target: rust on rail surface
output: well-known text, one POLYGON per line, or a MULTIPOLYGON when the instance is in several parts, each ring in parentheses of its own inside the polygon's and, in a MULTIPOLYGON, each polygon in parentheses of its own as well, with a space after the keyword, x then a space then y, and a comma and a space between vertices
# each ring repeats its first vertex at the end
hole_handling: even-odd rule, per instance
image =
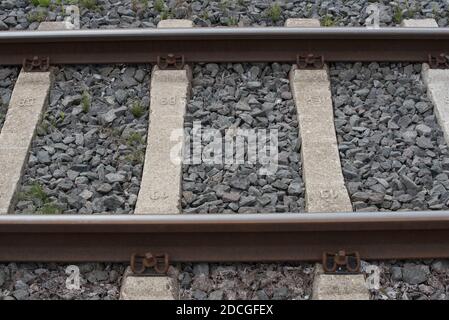
POLYGON ((425 212, 397 213, 389 212, 324 214, 297 214, 187 215, 97 215, 90 216, 72 215, 50 216, 5 215, 0 217, 0 261, 116 261, 127 262, 135 252, 150 252, 163 253, 170 257, 170 262, 189 261, 321 261, 323 252, 357 252, 362 259, 449 258, 449 211, 436 212, 425 212))
POLYGON ((298 56, 320 56, 325 57, 326 62, 345 61, 406 61, 427 62, 429 55, 436 56, 449 53, 449 28, 382 28, 378 30, 363 28, 286 28, 278 27, 256 28, 244 28, 130 29, 95 30, 35 31, 10 31, 0 32, 0 65, 21 65, 23 60, 38 56, 48 56, 52 64, 158 63, 158 57, 183 56, 185 63, 198 62, 295 62, 298 56))

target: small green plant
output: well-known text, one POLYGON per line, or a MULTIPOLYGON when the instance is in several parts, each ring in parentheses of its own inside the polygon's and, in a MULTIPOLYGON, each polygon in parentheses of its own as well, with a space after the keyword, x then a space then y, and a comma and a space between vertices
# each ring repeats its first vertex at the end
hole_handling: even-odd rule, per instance
POLYGON ((87 9, 92 10, 97 8, 97 0, 80 0, 79 5, 87 9))
POLYGON ((328 15, 325 15, 321 20, 321 26, 326 27, 330 27, 335 26, 336 23, 335 22, 332 16, 328 15))
POLYGON ((133 11, 138 11, 139 9, 143 9, 148 7, 149 1, 147 0, 132 0, 132 7, 133 11))
POLYGON ((432 13, 434 17, 437 17, 440 9, 439 8, 437 4, 435 2, 432 7, 432 13))
POLYGON ((219 5, 219 6, 221 10, 225 10, 228 6, 228 4, 227 0, 222 0, 219 5))
POLYGON ((66 120, 65 119, 65 113, 62 111, 60 111, 59 114, 59 119, 62 121, 66 120))
POLYGON ((234 17, 229 17, 227 20, 227 25, 230 26, 234 26, 238 24, 238 20, 234 17))
POLYGON ((47 16, 47 12, 44 10, 36 10, 38 11, 33 11, 29 13, 27 17, 29 22, 31 23, 36 22, 40 23, 46 20, 47 16))
POLYGON ((273 21, 271 22, 276 22, 280 20, 282 11, 280 6, 278 3, 274 3, 268 10, 268 14, 267 12, 268 17, 273 21))
POLYGON ((145 112, 145 110, 140 101, 134 101, 131 108, 131 112, 135 118, 139 118, 143 116, 145 112))
POLYGON ((154 8, 157 12, 162 13, 165 9, 165 4, 164 0, 156 0, 154 4, 154 8))
POLYGON ((127 142, 128 146, 138 146, 143 144, 143 138, 141 134, 137 132, 134 132, 130 134, 127 140, 127 142))
POLYGON ((171 14, 169 10, 168 9, 164 9, 161 13, 161 20, 165 20, 170 18, 171 16, 171 14))
POLYGON ((44 214, 57 214, 62 212, 60 208, 53 202, 51 200, 43 188, 39 183, 35 182, 30 186, 29 190, 19 195, 19 199, 32 201, 37 207, 37 212, 44 214))
POLYGON ((48 120, 45 119, 38 125, 37 130, 37 134, 40 136, 42 136, 48 133, 49 128, 49 124, 50 124, 48 120))
POLYGON ((39 6, 44 7, 49 7, 51 3, 51 0, 39 0, 39 6))
POLYGON ((51 3, 51 0, 32 0, 31 2, 34 6, 49 7, 51 3))
POLYGON ((44 214, 58 214, 62 213, 60 208, 55 204, 51 202, 47 203, 45 203, 38 211, 39 213, 44 214))
POLYGON ((88 113, 90 109, 91 105, 91 98, 90 94, 86 91, 84 91, 82 95, 81 102, 82 110, 84 113, 88 113))
POLYGON ((36 199, 43 203, 47 202, 48 200, 48 196, 42 187, 39 183, 35 182, 31 187, 28 192, 27 195, 30 197, 28 198, 36 199))
POLYGON ((208 20, 209 19, 209 15, 207 11, 204 11, 201 15, 202 19, 204 20, 208 20))
POLYGON ((145 155, 143 150, 135 150, 133 151, 125 157, 125 160, 133 164, 133 165, 138 164, 142 164, 144 161, 144 157, 145 155))
POLYGON ((396 24, 400 24, 402 22, 403 18, 403 12, 401 8, 399 7, 395 7, 393 15, 393 20, 396 24))

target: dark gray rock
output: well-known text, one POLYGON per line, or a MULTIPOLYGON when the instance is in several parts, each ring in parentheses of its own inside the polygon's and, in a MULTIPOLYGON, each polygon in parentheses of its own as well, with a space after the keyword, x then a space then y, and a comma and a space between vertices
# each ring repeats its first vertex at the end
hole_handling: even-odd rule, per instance
POLYGON ((430 271, 428 266, 423 265, 405 264, 403 268, 402 269, 402 277, 404 281, 408 283, 413 285, 416 284, 420 284, 426 282, 430 274, 430 271))

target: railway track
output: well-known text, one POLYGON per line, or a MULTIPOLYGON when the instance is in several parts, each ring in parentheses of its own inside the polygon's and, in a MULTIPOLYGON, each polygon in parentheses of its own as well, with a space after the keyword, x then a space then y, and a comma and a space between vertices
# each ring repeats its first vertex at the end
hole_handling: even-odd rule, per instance
MULTIPOLYGON (((14 179, 16 188, 5 188, 7 210, 0 217, 0 261, 84 262, 89 261, 126 262, 133 254, 147 252, 167 254, 171 263, 181 262, 294 261, 322 261, 323 253, 356 252, 363 260, 422 258, 447 258, 449 250, 449 216, 445 210, 435 211, 428 205, 414 212, 416 205, 407 206, 413 199, 402 199, 404 213, 387 210, 400 194, 392 194, 391 199, 367 200, 350 189, 347 163, 341 165, 343 138, 335 135, 330 86, 326 64, 338 62, 366 62, 427 63, 433 68, 445 68, 449 33, 446 29, 421 28, 368 30, 364 28, 284 28, 215 30, 209 28, 140 30, 101 30, 14 32, 0 33, 0 65, 20 65, 29 70, 32 79, 23 81, 23 87, 43 84, 50 90, 50 81, 35 78, 50 72, 48 66, 59 65, 62 72, 67 72, 66 64, 158 64, 151 74, 149 123, 140 122, 137 131, 147 132, 145 160, 135 177, 142 180, 134 186, 138 189, 130 199, 127 184, 120 181, 128 173, 120 166, 109 171, 108 184, 125 189, 124 193, 113 191, 114 198, 106 203, 118 201, 120 209, 114 213, 136 213, 132 215, 107 215, 94 211, 95 215, 14 215, 18 195, 25 190, 18 175, 8 175, 8 187, 14 179), (169 130, 183 128, 184 118, 193 119, 198 108, 195 104, 201 86, 195 85, 195 63, 209 63, 212 78, 219 72, 211 63, 266 62, 278 61, 287 66, 296 64, 297 69, 290 72, 290 82, 291 96, 279 109, 290 107, 295 112, 289 117, 293 139, 301 139, 299 161, 296 173, 287 173, 274 192, 284 202, 255 209, 248 209, 262 194, 239 179, 228 180, 231 188, 217 191, 217 185, 227 185, 226 179, 220 184, 212 184, 204 190, 195 190, 195 171, 182 171, 181 164, 168 164, 169 130), (205 200, 197 195, 212 189, 215 193, 205 200), (179 214, 181 204, 194 214, 179 214), (190 103, 188 89, 193 85, 193 96, 190 103), (236 190, 248 191, 237 199, 236 190), (186 185, 196 192, 185 194, 186 185), (187 115, 176 110, 187 107, 187 115), (316 113, 311 112, 307 105, 313 105, 316 113), (192 81, 189 66, 193 68, 194 77, 192 81), (119 201, 126 196, 127 205, 119 201), (349 212, 353 208, 365 211, 349 212), (225 203, 239 203, 237 207, 225 203)), ((16 98, 14 91, 1 135, 0 149, 10 150, 13 143, 25 143, 11 163, 10 172, 25 170, 28 181, 45 181, 45 171, 38 172, 31 163, 48 141, 43 133, 33 138, 47 95, 35 99, 32 93, 40 89, 35 88, 16 98), (36 114, 34 123, 25 122, 29 133, 17 139, 17 133, 8 126, 36 114), (28 108, 26 113, 10 116, 17 107, 28 108), (29 108, 39 103, 40 111, 29 108), (22 156, 30 149, 33 157, 22 156), (23 159, 17 169, 14 162, 23 159)), ((438 72, 426 70, 427 84, 437 117, 435 121, 438 148, 445 149, 445 99, 438 96, 443 84, 438 72)), ((252 115, 252 120, 243 117, 242 127, 251 122, 260 127, 279 128, 252 115)), ((122 110, 114 113, 114 119, 108 123, 107 115, 102 116, 103 121, 113 127, 122 110)), ((257 76, 244 84, 258 89, 257 76)), ((439 154, 438 149, 423 146, 424 153, 439 154)), ((43 187, 46 191, 62 180, 50 181, 43 187)), ((431 119, 425 118, 421 124, 415 118, 410 123, 429 125, 431 119)), ((417 185, 413 180, 411 185, 426 191, 427 184, 417 185)), ((282 73, 277 66, 272 66, 274 76, 282 73)), ((114 205, 104 205, 103 209, 112 213, 114 205)), ((250 90, 246 103, 255 97, 250 90)), ((68 214, 77 212, 69 204, 68 214)), ((210 179, 199 176, 207 186, 210 179)), ((340 72, 337 68, 330 71, 333 76, 340 72)), ((406 172, 413 178, 420 176, 412 172, 406 172)), ((443 150, 438 161, 442 162, 445 154, 443 150)), ((287 148, 284 154, 296 152, 287 148)), ((244 104, 239 111, 248 111, 244 104)), ((281 168, 290 163, 280 162, 281 168)), ((193 131, 194 123, 187 121, 193 131)), ((42 165, 47 160, 37 159, 42 165)))

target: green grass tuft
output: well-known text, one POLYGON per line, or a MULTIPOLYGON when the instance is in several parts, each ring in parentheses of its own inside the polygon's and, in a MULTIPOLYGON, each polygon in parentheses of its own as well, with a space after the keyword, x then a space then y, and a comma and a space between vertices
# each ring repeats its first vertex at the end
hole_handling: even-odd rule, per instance
POLYGON ((336 23, 332 16, 328 15, 325 15, 321 20, 321 26, 326 27, 330 27, 335 26, 336 23))
POLYGON ((82 95, 81 102, 82 110, 84 113, 88 113, 90 109, 91 105, 91 97, 89 93, 90 92, 84 91, 82 95))
POLYGON ((274 3, 268 10, 268 14, 267 12, 268 17, 273 21, 271 22, 276 22, 280 20, 282 11, 280 6, 278 3, 274 3))
POLYGON ((154 8, 157 12, 162 13, 165 9, 165 4, 164 0, 156 0, 154 4, 154 8))
POLYGON ((142 105, 140 101, 134 101, 131 108, 131 112, 135 118, 139 118, 143 116, 145 112, 145 108, 142 105))

